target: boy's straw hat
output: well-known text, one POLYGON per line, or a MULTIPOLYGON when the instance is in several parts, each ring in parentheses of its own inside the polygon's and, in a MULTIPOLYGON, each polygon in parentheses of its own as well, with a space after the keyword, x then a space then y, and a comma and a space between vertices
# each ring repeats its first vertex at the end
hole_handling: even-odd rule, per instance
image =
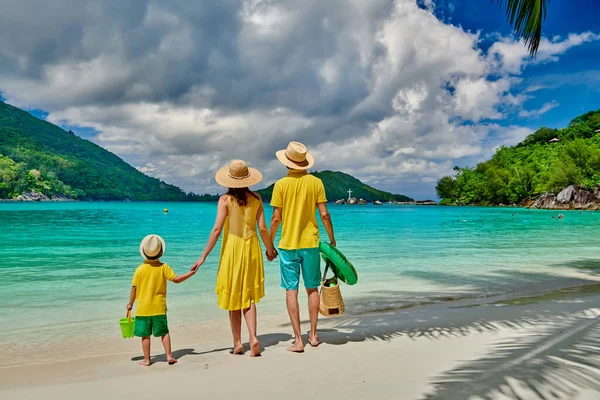
POLYGON ((220 185, 229 188, 242 188, 257 184, 262 180, 262 174, 257 169, 249 168, 244 160, 233 160, 228 166, 224 167, 217 172, 215 178, 216 182, 220 185))
POLYGON ((276 155, 279 161, 286 166, 292 169, 301 170, 305 170, 311 168, 314 164, 314 158, 308 153, 305 145, 299 142, 292 141, 288 144, 287 149, 278 151, 276 155))
POLYGON ((161 257, 164 253, 166 249, 166 245, 164 240, 159 236, 154 234, 150 234, 143 239, 140 245, 140 253, 142 257, 148 260, 155 260, 161 257))

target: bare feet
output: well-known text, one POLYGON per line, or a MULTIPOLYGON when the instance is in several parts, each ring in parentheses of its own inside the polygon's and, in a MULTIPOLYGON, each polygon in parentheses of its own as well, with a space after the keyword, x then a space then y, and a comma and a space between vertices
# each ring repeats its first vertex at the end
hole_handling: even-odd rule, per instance
POLYGON ((302 342, 303 341, 294 341, 291 347, 290 346, 287 350, 291 352, 299 353, 303 353, 304 351, 304 346, 302 342))
POLYGON ((243 349, 243 345, 241 344, 237 345, 236 344, 232 350, 230 350, 230 354, 237 355, 241 355, 244 353, 243 349))
POLYGON ((317 347, 323 342, 319 341, 318 337, 314 336, 316 337, 310 338, 309 339, 309 344, 313 347, 317 347))
POLYGON ((168 357, 167 360, 169 365, 172 365, 178 362, 178 360, 172 357, 168 357))
POLYGON ((260 345, 259 341, 258 341, 251 343, 250 351, 251 349, 250 357, 257 357, 261 356, 260 347, 260 345))
POLYGON ((150 361, 143 360, 138 363, 139 365, 149 367, 151 365, 150 361))

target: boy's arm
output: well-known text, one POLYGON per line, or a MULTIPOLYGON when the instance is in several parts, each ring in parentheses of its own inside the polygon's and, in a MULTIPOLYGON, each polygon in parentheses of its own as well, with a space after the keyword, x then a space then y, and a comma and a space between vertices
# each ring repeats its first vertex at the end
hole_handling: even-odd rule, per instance
POLYGON ((172 281, 173 282, 177 284, 183 282, 188 279, 196 273, 197 269, 193 270, 192 270, 184 274, 176 276, 175 277, 172 281))
POLYGON ((329 237, 330 243, 334 246, 336 246, 336 242, 332 223, 330 215, 328 211, 326 203, 322 202, 316 204, 317 205, 323 225, 329 237))
POLYGON ((130 298, 129 302, 126 307, 127 310, 131 310, 135 301, 137 289, 136 286, 132 286, 130 294, 130 298))

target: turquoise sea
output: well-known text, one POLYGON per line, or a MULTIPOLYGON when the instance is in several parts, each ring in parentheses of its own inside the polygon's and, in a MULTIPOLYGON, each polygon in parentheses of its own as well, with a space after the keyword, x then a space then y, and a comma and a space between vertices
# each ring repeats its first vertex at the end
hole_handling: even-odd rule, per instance
MULTIPOLYGON (((506 208, 403 206, 395 205, 337 206, 330 205, 338 246, 354 264, 359 274, 358 285, 342 287, 348 315, 468 297, 485 297, 507 293, 539 291, 585 283, 586 276, 600 267, 600 212, 564 211, 565 219, 551 219, 559 212, 506 208)), ((2 278, 0 288, 0 343, 44 343, 82 332, 108 337, 119 336, 117 320, 124 315, 133 271, 140 264, 139 243, 146 234, 155 233, 166 239, 167 249, 163 259, 178 273, 186 272, 202 251, 216 214, 216 205, 203 203, 7 203, 0 203, 0 270, 2 278)), ((214 287, 219 255, 219 245, 193 279, 179 285, 171 284, 168 290, 170 320, 176 324, 225 324, 226 314, 217 308, 214 287)), ((268 263, 265 259, 266 296, 259 306, 259 319, 285 313, 284 292, 279 287, 278 262, 268 263)), ((267 207, 268 219, 272 211, 267 207)))

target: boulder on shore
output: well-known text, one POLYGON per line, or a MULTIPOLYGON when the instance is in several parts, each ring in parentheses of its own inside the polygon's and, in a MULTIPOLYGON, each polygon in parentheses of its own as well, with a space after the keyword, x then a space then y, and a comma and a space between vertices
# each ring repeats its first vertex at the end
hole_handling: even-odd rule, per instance
POLYGON ((553 209, 557 210, 580 209, 584 209, 597 208, 600 200, 600 191, 597 186, 592 193, 576 185, 570 185, 559 193, 558 195, 551 193, 544 193, 529 207, 539 209, 553 209))

